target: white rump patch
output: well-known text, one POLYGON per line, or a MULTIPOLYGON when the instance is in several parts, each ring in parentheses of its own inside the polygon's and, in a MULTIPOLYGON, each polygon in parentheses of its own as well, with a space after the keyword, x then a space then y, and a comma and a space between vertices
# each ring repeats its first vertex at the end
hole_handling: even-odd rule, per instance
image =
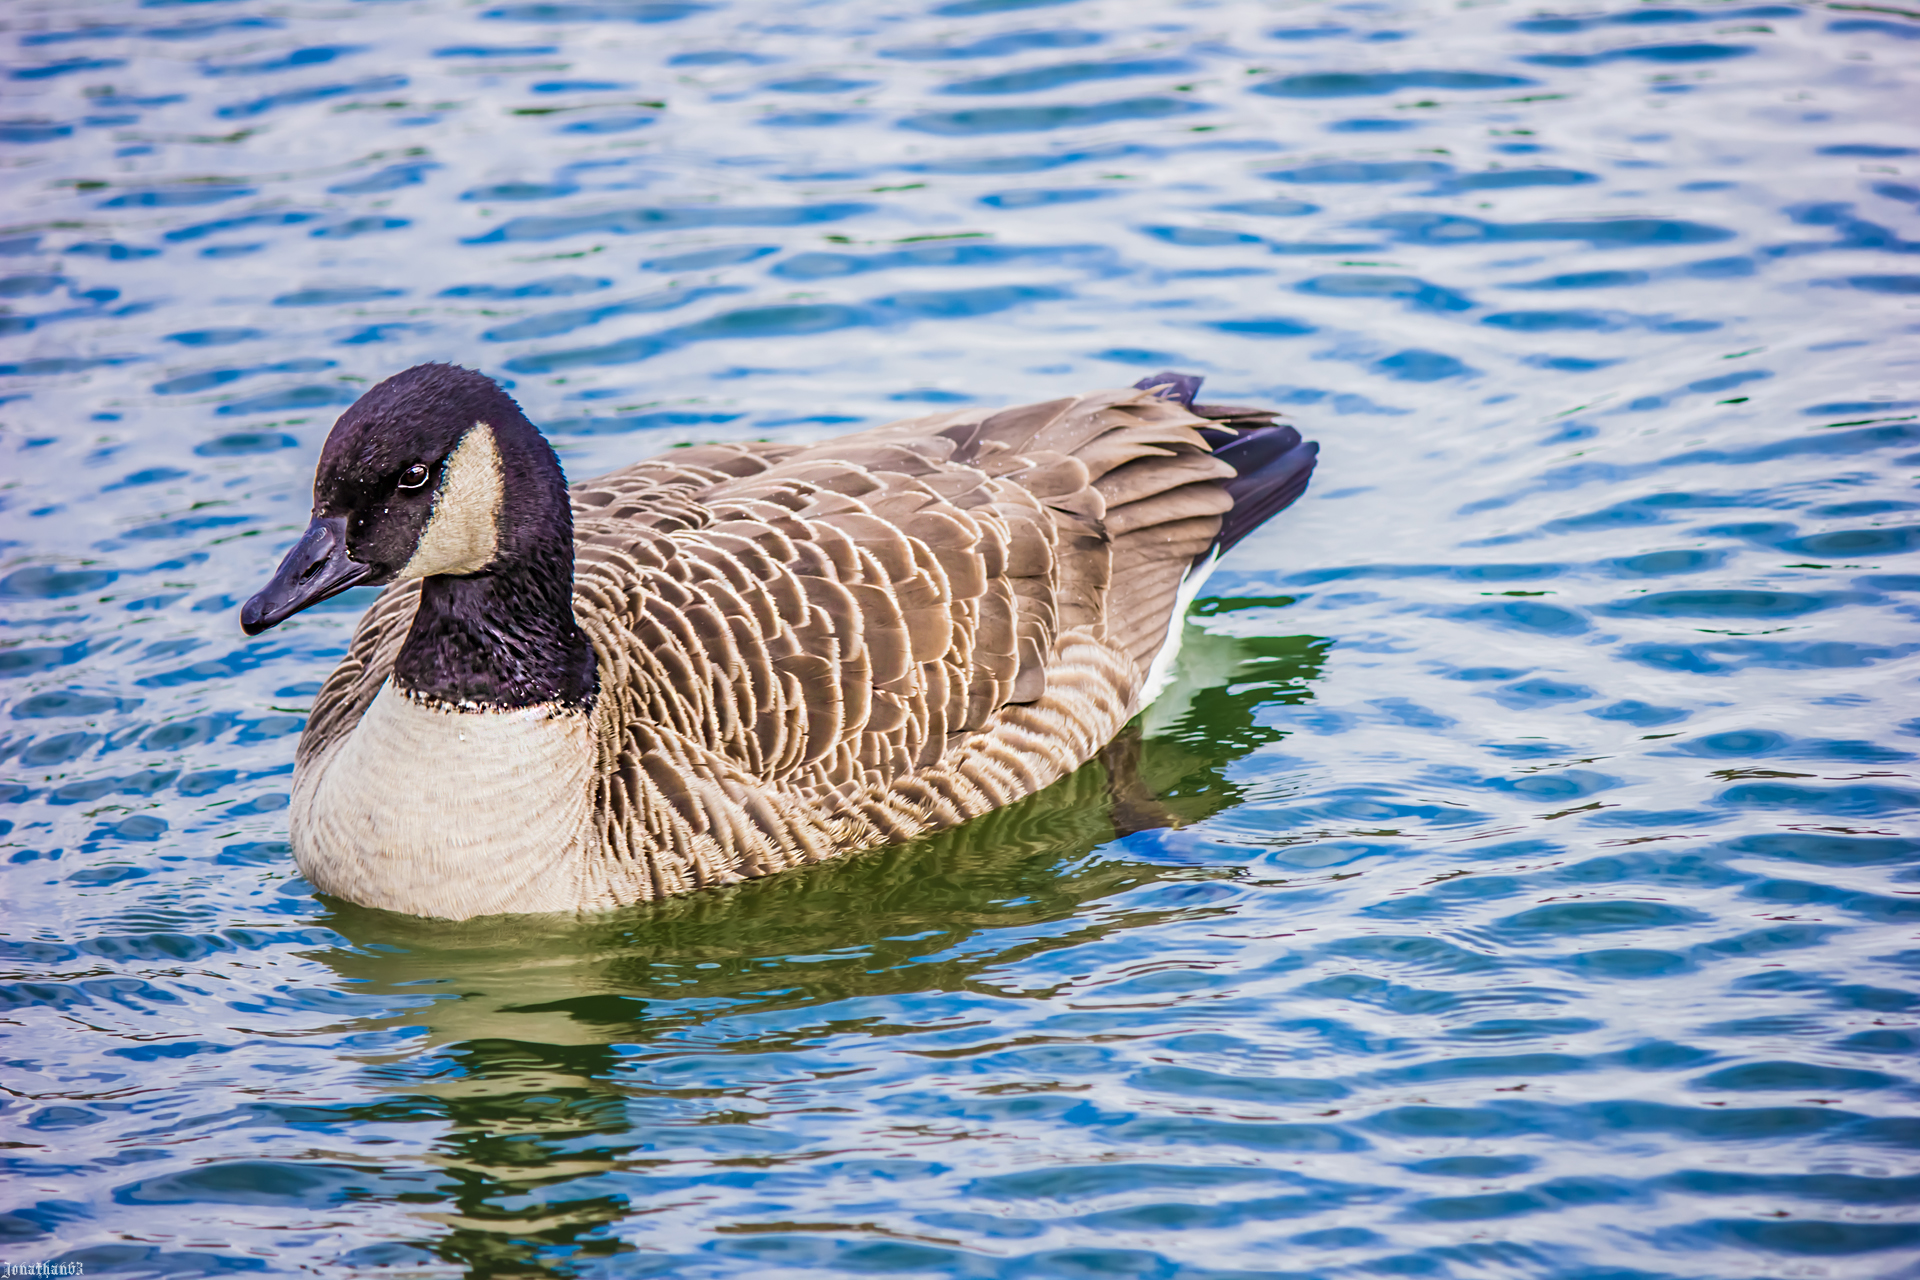
POLYGON ((487 568, 498 554, 498 523, 503 501, 503 467, 490 426, 482 421, 470 428, 447 461, 428 521, 414 554, 398 575, 401 580, 421 578, 439 574, 474 574, 487 568))
POLYGON ((1145 709, 1172 683, 1175 673, 1175 665, 1182 642, 1187 612, 1219 562, 1221 553, 1216 549, 1207 560, 1190 570, 1179 589, 1166 636, 1150 667, 1134 709, 1135 714, 1145 709))

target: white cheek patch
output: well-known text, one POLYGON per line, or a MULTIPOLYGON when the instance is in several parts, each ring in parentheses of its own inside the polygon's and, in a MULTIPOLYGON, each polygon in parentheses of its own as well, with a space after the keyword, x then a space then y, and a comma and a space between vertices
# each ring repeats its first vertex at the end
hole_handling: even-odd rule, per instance
POLYGON ((489 424, 475 423, 448 458, 427 524, 413 555, 397 576, 403 580, 442 574, 469 574, 485 570, 498 555, 498 523, 503 500, 503 467, 489 424))

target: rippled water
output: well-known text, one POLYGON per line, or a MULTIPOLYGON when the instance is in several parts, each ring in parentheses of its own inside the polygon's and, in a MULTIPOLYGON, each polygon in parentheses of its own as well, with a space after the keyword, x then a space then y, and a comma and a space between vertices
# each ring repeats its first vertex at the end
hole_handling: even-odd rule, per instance
POLYGON ((1893 6, 1752 4, 1541 11, 1519 4, 745 3, 17 0, 6 8, 0 348, 0 854, 4 854, 4 1259, 153 1275, 380 1268, 480 1276, 1894 1276, 1920 1256, 1916 820, 1920 253, 1919 20, 1893 6), (722 892, 578 922, 422 923, 317 899, 290 867, 283 821, 296 730, 364 595, 243 642, 234 612, 302 526, 312 459, 335 413, 374 380, 432 358, 503 376, 580 477, 690 438, 813 437, 945 404, 1022 402, 1176 367, 1207 373, 1213 397, 1284 405, 1325 450, 1313 492, 1230 561, 1189 626, 1182 681, 1128 742, 1043 796, 938 839, 722 892))

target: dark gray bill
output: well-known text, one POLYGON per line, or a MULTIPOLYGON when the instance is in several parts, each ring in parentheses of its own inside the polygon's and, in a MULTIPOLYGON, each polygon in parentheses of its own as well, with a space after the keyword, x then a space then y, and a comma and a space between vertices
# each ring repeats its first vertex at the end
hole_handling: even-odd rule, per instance
POLYGON ((240 624, 247 635, 257 635, 296 613, 360 583, 374 574, 374 568, 348 558, 345 517, 314 518, 307 530, 283 560, 270 582, 243 605, 240 624))

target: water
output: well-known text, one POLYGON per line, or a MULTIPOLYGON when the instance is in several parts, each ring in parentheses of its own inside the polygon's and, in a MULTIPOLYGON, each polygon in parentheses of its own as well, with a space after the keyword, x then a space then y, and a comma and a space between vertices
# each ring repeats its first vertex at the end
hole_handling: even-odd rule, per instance
POLYGON ((1915 734, 1920 144, 1912 127, 1920 22, 1894 8, 1760 4, 1542 12, 1518 4, 808 4, 18 0, 5 14, 0 580, 0 865, 5 867, 4 1259, 142 1276, 384 1269, 474 1276, 1851 1277, 1911 1275, 1920 1245, 1915 734), (1208 374, 1210 397, 1284 406, 1325 451, 1308 499, 1233 555, 1189 625, 1181 682, 1112 757, 1048 794, 944 837, 809 872, 585 921, 433 924, 317 899, 289 864, 284 816, 295 734, 365 595, 243 641, 234 614, 303 525, 312 460, 335 413, 374 380, 426 359, 460 360, 504 378, 581 477, 691 438, 813 438, 953 403, 1015 404, 1178 367, 1208 374))

